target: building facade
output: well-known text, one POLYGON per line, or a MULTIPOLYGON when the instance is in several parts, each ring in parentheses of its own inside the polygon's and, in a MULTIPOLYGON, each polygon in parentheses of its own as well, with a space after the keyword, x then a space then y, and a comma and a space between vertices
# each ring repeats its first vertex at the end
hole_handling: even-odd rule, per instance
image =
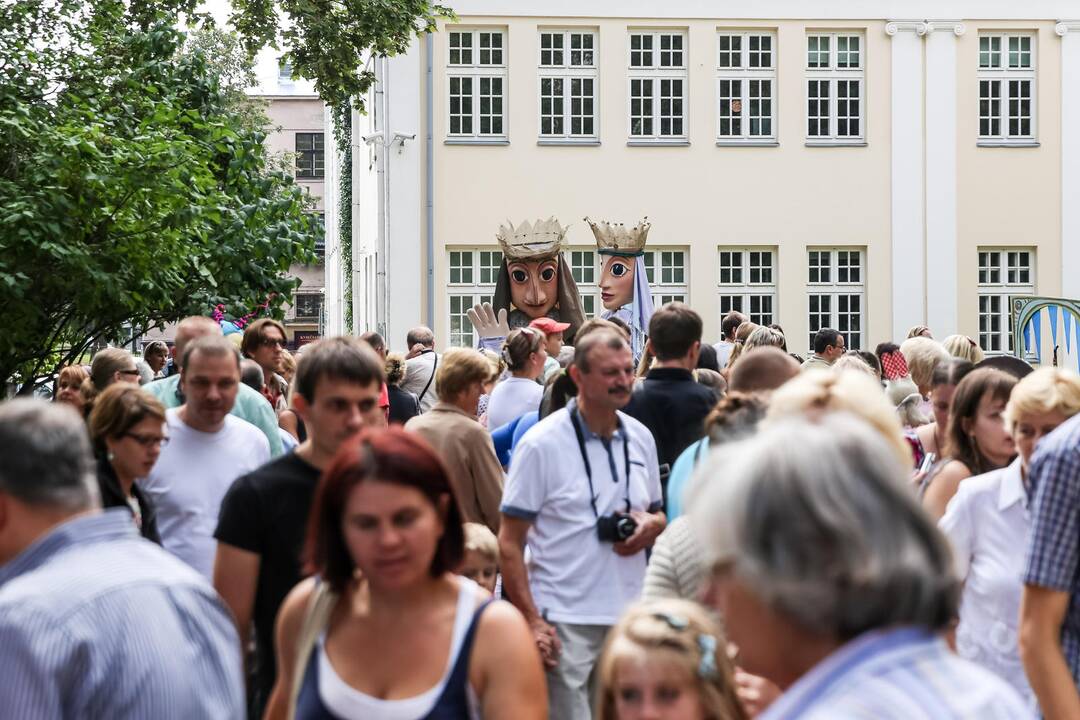
POLYGON ((588 312, 598 312, 599 259, 584 216, 633 224, 646 215, 652 224, 645 260, 656 303, 683 299, 704 315, 707 339, 717 339, 723 313, 738 308, 757 322, 782 325, 792 351, 805 353, 816 328, 839 328, 853 348, 905 337, 909 326, 927 324, 939 338, 957 331, 972 336, 990 353, 1011 350, 1010 295, 1080 296, 1080 24, 1070 3, 1038 0, 1021 4, 967 0, 904 3, 906 18, 880 16, 887 4, 846 0, 824 2, 671 0, 667 3, 461 0, 454 7, 459 19, 392 60, 380 61, 367 115, 353 117, 353 219, 354 329, 379 328, 399 348, 409 326, 429 322, 440 345, 468 345, 475 340, 464 310, 491 296, 501 256, 494 238, 498 224, 553 216, 570 226, 568 255, 588 312))

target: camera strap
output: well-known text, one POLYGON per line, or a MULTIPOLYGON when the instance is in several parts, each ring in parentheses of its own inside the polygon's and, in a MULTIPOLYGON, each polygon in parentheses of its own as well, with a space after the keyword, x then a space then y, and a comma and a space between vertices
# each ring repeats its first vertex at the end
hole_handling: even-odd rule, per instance
MULTIPOLYGON (((596 518, 600 517, 596 502, 596 496, 592 479, 591 465, 587 453, 585 438, 581 425, 577 408, 573 406, 569 412, 585 470, 589 487, 589 494, 590 504, 596 518)), ((629 438, 625 429, 620 425, 618 429, 622 429, 624 452, 625 484, 626 490, 625 498, 626 512, 630 512, 631 508, 629 482, 630 470, 629 449, 629 438)), ((617 475, 612 479, 617 483, 617 475)))

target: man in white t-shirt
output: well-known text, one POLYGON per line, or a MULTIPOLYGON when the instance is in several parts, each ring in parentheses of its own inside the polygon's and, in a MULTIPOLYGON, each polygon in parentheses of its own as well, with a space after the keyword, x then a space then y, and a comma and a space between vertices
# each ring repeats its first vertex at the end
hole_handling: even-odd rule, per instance
POLYGON ((748 317, 735 310, 728 312, 723 319, 721 324, 722 340, 714 345, 717 355, 717 361, 719 368, 724 369, 727 365, 732 351, 735 345, 735 337, 736 331, 741 324, 748 321, 748 317))
POLYGON ((599 327, 578 338, 570 373, 579 390, 577 399, 531 428, 516 448, 503 495, 499 543, 504 592, 531 623, 547 669, 550 717, 565 720, 591 718, 589 679, 599 657, 606 634, 628 604, 640 596, 646 569, 646 552, 665 525, 655 442, 646 426, 618 410, 630 400, 634 371, 633 356, 624 338, 613 329, 599 327), (527 567, 523 558, 526 543, 532 555, 527 567))
POLYGON ((213 537, 222 500, 234 480, 269 461, 270 449, 265 435, 255 426, 229 414, 237 395, 240 375, 240 356, 234 345, 222 336, 203 336, 189 344, 182 359, 180 385, 185 398, 185 404, 166 412, 169 442, 163 449, 152 471, 140 484, 155 505, 159 531, 165 548, 208 578, 212 578, 216 542, 213 537))

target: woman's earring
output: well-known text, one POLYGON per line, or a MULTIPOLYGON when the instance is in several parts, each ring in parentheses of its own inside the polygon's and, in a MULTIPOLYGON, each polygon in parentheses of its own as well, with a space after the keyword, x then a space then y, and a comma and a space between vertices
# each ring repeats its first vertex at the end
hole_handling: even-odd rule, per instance
POLYGON ((114 461, 115 455, 112 451, 108 451, 107 454, 107 460, 110 462, 114 461))

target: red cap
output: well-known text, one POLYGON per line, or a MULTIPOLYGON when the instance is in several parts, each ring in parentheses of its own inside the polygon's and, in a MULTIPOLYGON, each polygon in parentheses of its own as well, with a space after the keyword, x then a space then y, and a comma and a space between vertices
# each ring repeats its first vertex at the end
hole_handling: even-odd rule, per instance
POLYGON ((546 335, 556 333, 563 332, 570 327, 570 323, 562 323, 548 317, 544 317, 533 320, 528 327, 539 329, 546 335))

